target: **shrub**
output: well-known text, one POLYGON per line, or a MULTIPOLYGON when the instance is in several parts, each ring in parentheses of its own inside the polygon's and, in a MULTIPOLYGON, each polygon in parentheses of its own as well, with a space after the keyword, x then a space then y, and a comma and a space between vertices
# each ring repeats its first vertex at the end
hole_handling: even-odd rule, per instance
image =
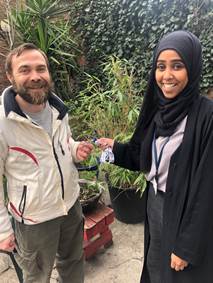
POLYGON ((25 42, 32 42, 46 53, 50 63, 50 67, 54 83, 55 83, 55 89, 57 93, 62 99, 67 100, 72 97, 73 91, 71 87, 71 74, 73 70, 77 70, 77 66, 75 58, 80 52, 77 47, 76 43, 73 39, 69 22, 66 18, 71 7, 62 5, 61 0, 28 0, 24 6, 19 9, 17 8, 8 12, 10 12, 8 22, 15 27, 16 37, 15 45, 25 42))
MULTIPOLYGON (((88 75, 86 83, 86 87, 77 97, 79 105, 75 110, 72 107, 71 114, 71 124, 75 131, 74 136, 78 136, 78 138, 84 138, 102 137, 104 136, 114 138, 125 143, 130 138, 136 123, 141 105, 142 99, 135 87, 134 69, 132 68, 127 60, 121 60, 116 57, 110 56, 107 61, 103 64, 104 76, 104 81, 102 81, 96 77, 88 75)), ((106 172, 111 184, 116 185, 125 189, 128 187, 137 188, 142 194, 145 188, 145 178, 143 174, 138 172, 134 172, 106 163, 101 164, 100 171, 106 172)), ((100 151, 96 150, 95 155, 100 155, 100 151)))
POLYGON ((110 55, 114 54, 120 58, 124 58, 129 59, 131 64, 135 67, 136 76, 139 87, 145 86, 150 66, 153 50, 160 38, 165 34, 172 31, 180 29, 186 29, 191 31, 199 37, 203 46, 204 62, 202 89, 207 89, 212 86, 213 74, 211 64, 213 45, 213 2, 210 0, 187 0, 183 1, 177 0, 142 0, 75 0, 72 5, 72 24, 77 34, 81 37, 84 50, 87 58, 96 73, 101 70, 99 68, 99 60, 106 54, 110 55))

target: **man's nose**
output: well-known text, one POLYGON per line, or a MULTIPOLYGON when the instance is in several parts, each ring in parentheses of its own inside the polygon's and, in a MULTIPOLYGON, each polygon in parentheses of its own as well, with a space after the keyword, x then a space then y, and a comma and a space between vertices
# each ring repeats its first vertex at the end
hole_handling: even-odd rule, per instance
POLYGON ((32 70, 30 76, 31 81, 40 81, 41 79, 39 74, 36 70, 32 70))

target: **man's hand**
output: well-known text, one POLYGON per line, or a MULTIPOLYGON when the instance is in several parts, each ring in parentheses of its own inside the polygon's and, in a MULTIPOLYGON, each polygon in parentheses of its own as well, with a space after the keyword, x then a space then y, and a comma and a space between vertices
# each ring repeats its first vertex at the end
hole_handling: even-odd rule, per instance
POLYGON ((80 142, 77 148, 76 155, 77 159, 81 161, 85 160, 90 154, 93 149, 94 148, 92 144, 84 141, 80 142))
POLYGON ((15 238, 14 234, 11 234, 9 237, 4 240, 0 242, 0 250, 6 251, 8 252, 12 252, 14 250, 15 246, 15 238))
POLYGON ((175 271, 180 271, 184 270, 184 268, 188 266, 188 262, 187 262, 184 260, 180 258, 174 254, 172 252, 171 257, 171 268, 177 270, 175 271))

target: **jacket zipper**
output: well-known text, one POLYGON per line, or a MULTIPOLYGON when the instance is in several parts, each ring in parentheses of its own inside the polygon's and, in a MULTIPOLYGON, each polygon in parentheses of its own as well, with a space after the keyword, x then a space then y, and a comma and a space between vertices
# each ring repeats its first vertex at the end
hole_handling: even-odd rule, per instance
POLYGON ((23 216, 26 204, 27 188, 26 184, 25 186, 24 184, 23 191, 20 202, 19 206, 19 210, 21 214, 22 222, 23 224, 24 222, 23 216))
POLYGON ((60 141, 59 140, 59 145, 63 156, 64 154, 65 156, 65 154, 64 150, 60 141))
POLYGON ((54 155, 58 168, 61 180, 62 195, 63 200, 64 198, 64 183, 62 171, 59 163, 58 157, 56 153, 54 145, 54 140, 52 143, 53 147, 53 151, 54 155))

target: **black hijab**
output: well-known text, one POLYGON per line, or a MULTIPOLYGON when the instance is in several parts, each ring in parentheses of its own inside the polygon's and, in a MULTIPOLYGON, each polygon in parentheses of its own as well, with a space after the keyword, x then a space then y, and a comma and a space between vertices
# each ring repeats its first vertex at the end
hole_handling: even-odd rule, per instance
POLYGON ((202 67, 202 56, 201 45, 197 37, 188 31, 177 31, 170 33, 161 39, 154 52, 153 63, 148 84, 147 91, 144 97, 144 101, 138 121, 135 132, 132 137, 132 141, 139 138, 137 134, 139 130, 143 135, 137 142, 141 143, 141 167, 142 171, 147 172, 150 170, 151 164, 151 147, 153 136, 155 131, 157 136, 169 136, 173 134, 176 128, 181 121, 188 113, 190 108, 199 96, 199 85, 202 67), (182 59, 187 70, 188 82, 186 86, 179 95, 172 99, 169 99, 165 97, 160 89, 157 85, 155 78, 155 71, 158 57, 161 52, 168 49, 175 50, 182 59))

